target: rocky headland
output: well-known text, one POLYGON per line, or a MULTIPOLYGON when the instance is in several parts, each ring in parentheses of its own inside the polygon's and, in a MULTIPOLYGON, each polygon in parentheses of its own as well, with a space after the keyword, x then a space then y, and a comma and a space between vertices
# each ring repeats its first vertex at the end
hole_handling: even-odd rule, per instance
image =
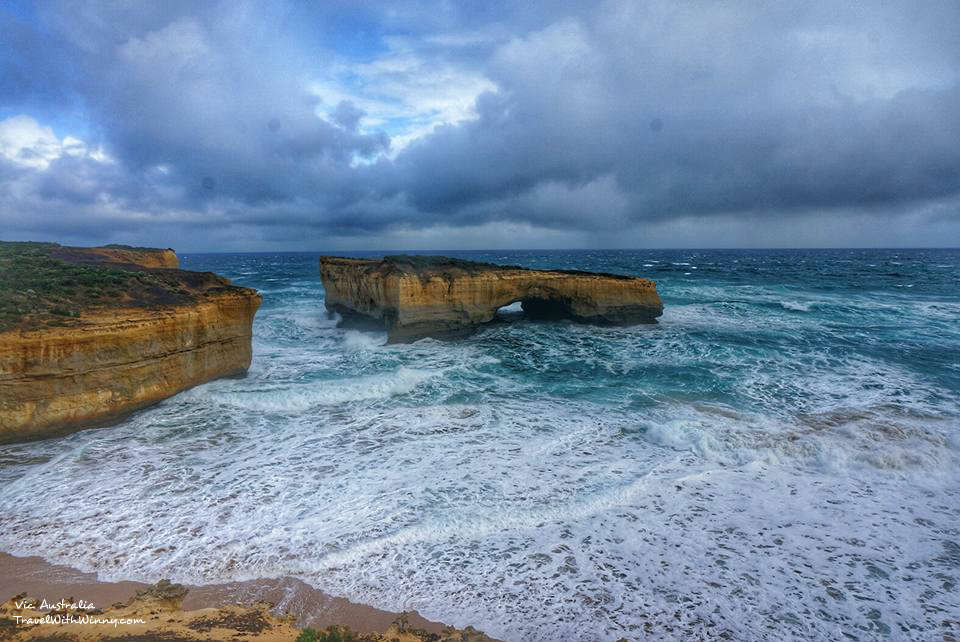
POLYGON ((499 308, 519 301, 528 317, 540 319, 569 319, 580 322, 610 325, 655 323, 664 310, 654 282, 640 277, 567 270, 538 270, 465 261, 444 256, 386 256, 380 260, 321 256, 320 265, 328 312, 340 314, 343 326, 386 329, 390 343, 414 341, 423 337, 450 338, 467 335, 494 318, 499 308))
POLYGON ((132 412, 211 379, 245 373, 251 362, 252 321, 261 299, 255 290, 235 286, 215 274, 179 270, 174 251, 112 246, 97 248, 72 248, 49 243, 0 243, 0 443, 42 438, 117 421, 132 412))

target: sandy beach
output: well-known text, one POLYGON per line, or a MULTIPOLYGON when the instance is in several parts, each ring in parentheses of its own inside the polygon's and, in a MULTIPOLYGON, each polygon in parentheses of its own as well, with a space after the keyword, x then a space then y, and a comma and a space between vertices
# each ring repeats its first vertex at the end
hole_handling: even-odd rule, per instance
POLYGON ((132 636, 161 632, 169 639, 234 639, 237 634, 252 640, 293 640, 304 627, 321 631, 332 626, 345 627, 367 639, 422 639, 491 640, 468 628, 462 632, 424 618, 415 612, 398 613, 385 611, 332 596, 290 577, 200 586, 184 586, 187 592, 182 601, 167 599, 149 584, 129 581, 111 582, 98 581, 94 574, 47 562, 39 557, 18 557, 0 552, 0 602, 8 613, 0 613, 0 632, 15 639, 61 639, 94 640, 125 635, 132 636), (52 605, 64 599, 67 603, 90 605, 117 617, 146 615, 147 623, 116 627, 112 625, 45 625, 41 637, 13 620, 14 601, 45 600, 52 605), (217 620, 234 622, 235 627, 206 627, 201 624, 217 620), (248 626, 251 620, 260 622, 259 626, 248 626))

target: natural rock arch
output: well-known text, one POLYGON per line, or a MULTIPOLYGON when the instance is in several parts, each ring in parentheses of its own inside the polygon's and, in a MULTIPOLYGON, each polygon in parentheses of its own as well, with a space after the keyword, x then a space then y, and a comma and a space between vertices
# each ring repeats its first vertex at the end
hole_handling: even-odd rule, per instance
POLYGON ((500 307, 519 300, 528 315, 538 318, 569 318, 577 321, 605 324, 654 323, 662 313, 662 305, 654 282, 639 277, 563 270, 547 271, 464 261, 445 257, 395 256, 377 260, 330 257, 320 258, 320 267, 326 294, 326 309, 342 315, 341 325, 386 328, 389 342, 411 341, 427 336, 447 338, 469 334, 479 326, 492 320, 500 307))

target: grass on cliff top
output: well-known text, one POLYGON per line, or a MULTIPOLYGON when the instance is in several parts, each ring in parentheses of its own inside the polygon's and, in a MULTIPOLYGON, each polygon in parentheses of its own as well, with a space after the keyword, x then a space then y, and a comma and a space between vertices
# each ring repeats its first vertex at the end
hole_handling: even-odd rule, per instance
MULTIPOLYGON (((122 244, 108 244, 101 247, 108 249, 130 250, 135 251, 161 252, 166 251, 162 248, 156 248, 137 246, 133 246, 122 244)), ((171 250, 173 248, 165 248, 171 250)))
POLYGON ((472 261, 443 256, 427 255, 388 255, 383 257, 382 262, 403 271, 408 271, 404 268, 410 268, 414 271, 428 270, 433 269, 438 270, 455 268, 470 272, 478 272, 493 269, 527 269, 520 266, 512 265, 502 265, 486 262, 472 261))
POLYGON ((165 270, 134 269, 107 263, 72 263, 51 256, 62 247, 55 243, 11 242, 0 241, 0 331, 18 327, 67 326, 86 309, 112 307, 144 307, 182 304, 195 300, 199 291, 209 291, 209 286, 225 286, 229 283, 213 274, 165 270))
POLYGON ((493 270, 530 270, 554 272, 575 275, 587 275, 598 276, 616 279, 632 279, 637 277, 628 275, 565 269, 531 268, 515 265, 506 265, 466 260, 443 256, 429 255, 388 255, 383 257, 382 262, 387 265, 401 272, 426 273, 442 273, 450 269, 456 269, 471 273, 478 273, 493 270))

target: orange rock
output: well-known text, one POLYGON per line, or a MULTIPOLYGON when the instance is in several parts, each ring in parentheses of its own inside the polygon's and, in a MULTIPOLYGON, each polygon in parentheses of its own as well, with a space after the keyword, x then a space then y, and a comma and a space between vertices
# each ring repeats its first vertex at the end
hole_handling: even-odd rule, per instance
POLYGON ((500 307, 520 301, 527 315, 540 318, 567 318, 582 322, 617 325, 655 323, 663 308, 654 282, 643 278, 609 274, 561 270, 534 270, 457 260, 445 257, 397 256, 377 260, 331 257, 321 257, 320 264, 328 311, 341 314, 343 325, 382 327, 388 330, 388 342, 406 342, 429 336, 447 338, 469 334, 482 324, 492 320, 500 307))
MULTIPOLYGON (((196 385, 217 378, 245 373, 251 362, 252 321, 262 299, 255 290, 233 286, 218 276, 176 271, 187 282, 195 281, 201 284, 190 293, 192 302, 144 307, 94 307, 86 310, 64 327, 20 327, 0 333, 0 443, 42 438, 105 424, 196 385)), ((170 263, 162 250, 157 259, 170 263)))

